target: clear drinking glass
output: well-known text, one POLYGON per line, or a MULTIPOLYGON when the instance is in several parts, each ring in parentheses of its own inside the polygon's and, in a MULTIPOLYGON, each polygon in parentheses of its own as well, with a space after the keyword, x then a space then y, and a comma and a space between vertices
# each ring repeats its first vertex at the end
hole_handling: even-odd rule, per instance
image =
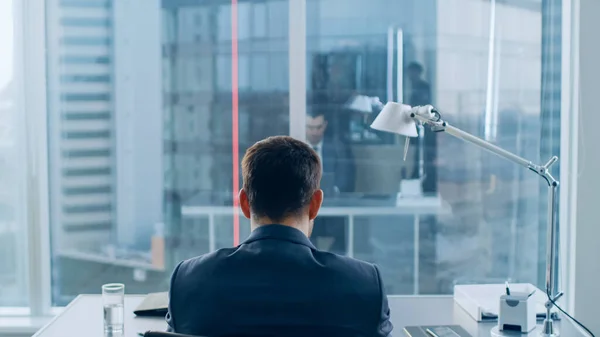
POLYGON ((112 283, 110 284, 106 284, 102 286, 102 295, 104 314, 104 328, 105 332, 122 332, 124 328, 124 291, 125 287, 124 284, 116 283, 112 283))

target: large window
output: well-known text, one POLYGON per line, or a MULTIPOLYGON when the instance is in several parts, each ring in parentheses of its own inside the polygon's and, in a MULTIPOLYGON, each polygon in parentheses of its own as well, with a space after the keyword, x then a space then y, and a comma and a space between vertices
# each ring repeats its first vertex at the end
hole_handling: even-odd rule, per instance
POLYGON ((0 306, 23 306, 27 304, 27 280, 26 221, 25 171, 24 167, 26 163, 26 153, 23 130, 24 122, 22 102, 18 96, 21 89, 22 80, 16 55, 17 45, 23 41, 16 41, 17 32, 13 4, 12 0, 0 2, 0 44, 2 51, 0 55, 0 226, 0 306))
POLYGON ((51 188, 52 230, 53 302, 63 306, 79 293, 97 293, 103 283, 117 281, 126 283, 128 293, 143 293, 168 289, 169 277, 175 262, 240 242, 249 234, 249 221, 234 214, 234 198, 240 186, 239 162, 248 147, 262 138, 289 133, 288 24, 288 1, 241 2, 235 5, 222 1, 177 1, 149 2, 133 7, 116 0, 56 1, 48 7, 49 55, 50 169, 54 178, 51 188), (182 214, 182 208, 190 210, 194 214, 182 214))
POLYGON ((422 137, 413 139, 406 162, 402 158, 404 139, 367 128, 382 106, 377 102, 400 101, 413 105, 432 104, 453 124, 538 163, 558 154, 560 109, 560 1, 408 0, 297 0, 305 5, 304 25, 290 24, 292 0, 234 1, 191 1, 47 0, 48 150, 50 177, 50 210, 53 305, 65 305, 79 293, 97 293, 104 282, 124 282, 128 294, 167 290, 172 267, 180 260, 239 243, 249 234, 249 223, 236 213, 235 196, 241 183, 239 161, 250 144, 269 135, 296 134, 293 130, 305 130, 307 140, 323 158, 325 202, 311 239, 319 248, 379 263, 389 294, 447 294, 457 282, 489 282, 508 279, 540 284, 544 262, 545 190, 536 176, 446 135, 420 130, 422 137), (290 50, 301 44, 305 63, 289 65, 290 50), (301 109, 289 104, 298 93, 307 98, 301 109), (298 70, 306 74, 306 85, 294 83, 298 70), (303 120, 302 126, 289 122, 303 120))
POLYGON ((559 132, 552 128, 559 122, 560 82, 560 40, 552 37, 559 28, 560 1, 542 1, 420 0, 307 0, 307 97, 310 116, 307 120, 307 140, 323 150, 325 178, 336 187, 333 198, 326 199, 323 215, 313 234, 325 247, 379 264, 390 294, 427 294, 450 293, 456 282, 495 282, 509 279, 542 285, 539 267, 545 264, 543 239, 546 193, 539 178, 522 168, 486 153, 471 145, 443 134, 421 129, 419 138, 411 140, 411 149, 405 162, 402 157, 405 139, 371 131, 368 127, 381 108, 378 102, 400 101, 410 105, 432 104, 453 124, 535 162, 545 161, 558 152, 559 132))

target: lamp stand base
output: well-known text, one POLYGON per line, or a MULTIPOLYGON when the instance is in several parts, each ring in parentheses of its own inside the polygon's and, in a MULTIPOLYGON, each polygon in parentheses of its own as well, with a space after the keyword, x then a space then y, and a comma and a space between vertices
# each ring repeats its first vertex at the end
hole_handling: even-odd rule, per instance
POLYGON ((552 319, 545 319, 543 323, 543 328, 541 333, 540 336, 545 337, 559 337, 559 331, 555 328, 553 323, 554 323, 552 319))

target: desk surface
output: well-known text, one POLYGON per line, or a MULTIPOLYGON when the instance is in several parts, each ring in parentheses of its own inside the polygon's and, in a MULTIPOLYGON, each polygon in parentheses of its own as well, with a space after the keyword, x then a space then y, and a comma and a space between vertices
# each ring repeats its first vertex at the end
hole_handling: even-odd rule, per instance
MULTIPOLYGON (((35 334, 34 337, 79 337, 83 336, 90 337, 104 337, 103 324, 103 312, 102 299, 101 295, 80 295, 67 306, 62 313, 35 334)), ((144 298, 142 295, 127 295, 125 299, 124 308, 125 313, 124 326, 124 333, 121 337, 138 337, 138 333, 150 330, 165 330, 167 326, 165 320, 160 318, 142 318, 134 316, 133 311, 144 298)))
MULTIPOLYGON (((403 327, 409 325, 436 325, 457 324, 462 326, 474 337, 490 337, 490 329, 494 327, 494 323, 488 323, 478 324, 473 320, 461 309, 455 305, 452 296, 390 296, 389 302, 394 328, 393 335, 397 337, 404 336, 403 327)), ((34 337, 104 337, 102 302, 100 295, 81 295, 76 298, 65 310, 47 325, 35 334, 34 337)), ((139 332, 144 332, 148 330, 166 330, 166 324, 163 318, 136 318, 133 312, 144 296, 128 295, 125 299, 125 333, 118 337, 137 337, 139 332)), ((561 335, 574 337, 585 336, 569 322, 563 321, 560 325, 561 335)))

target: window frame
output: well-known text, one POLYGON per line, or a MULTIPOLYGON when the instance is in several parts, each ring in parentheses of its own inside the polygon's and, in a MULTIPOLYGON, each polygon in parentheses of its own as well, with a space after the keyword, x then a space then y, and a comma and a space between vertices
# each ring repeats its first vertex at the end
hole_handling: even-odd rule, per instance
POLYGON ((577 98, 579 90, 579 0, 563 0, 562 8, 561 93, 561 107, 560 172, 559 203, 559 223, 561 224, 559 232, 559 257, 558 276, 559 290, 565 291, 565 295, 560 300, 567 312, 573 312, 575 307, 574 287, 575 283, 575 237, 576 231, 577 193, 576 188, 578 181, 578 147, 579 135, 578 131, 579 121, 579 103, 577 98))
POLYGON ((26 150, 26 200, 27 260, 28 276, 27 274, 29 315, 35 317, 52 315, 51 300, 51 264, 48 180, 47 114, 46 85, 46 0, 23 0, 14 2, 15 50, 15 73, 18 85, 16 89, 18 106, 22 107, 24 123, 20 131, 25 133, 24 141, 26 150))
POLYGON ((288 67, 289 77, 289 135, 297 139, 305 140, 306 134, 306 118, 307 100, 306 89, 307 77, 306 36, 306 0, 292 0, 288 2, 288 37, 289 49, 288 53, 289 63, 288 67))
MULTIPOLYGON (((14 74, 22 79, 17 89, 18 103, 23 107, 25 123, 22 132, 26 133, 27 163, 27 248, 29 306, 17 308, 8 307, 0 308, 0 316, 49 316, 57 314, 62 309, 52 307, 49 199, 48 142, 47 133, 48 121, 46 91, 47 87, 46 76, 46 0, 14 0, 15 44, 15 59, 22 60, 14 74)), ((570 220, 574 218, 577 202, 577 196, 572 186, 577 183, 577 174, 569 174, 577 171, 577 123, 578 103, 573 98, 578 91, 578 43, 579 33, 577 26, 579 0, 563 0, 562 28, 561 138, 560 179, 563 183, 560 195, 560 223, 565 225, 561 226, 560 243, 561 262, 560 269, 565 281, 562 289, 567 290, 564 301, 568 310, 574 309, 574 298, 569 291, 575 284, 574 255, 574 223, 570 220)), ((289 84, 290 96, 289 121, 289 135, 299 139, 305 139, 306 87, 306 0, 289 1, 289 21, 288 28, 289 50, 289 84)))

